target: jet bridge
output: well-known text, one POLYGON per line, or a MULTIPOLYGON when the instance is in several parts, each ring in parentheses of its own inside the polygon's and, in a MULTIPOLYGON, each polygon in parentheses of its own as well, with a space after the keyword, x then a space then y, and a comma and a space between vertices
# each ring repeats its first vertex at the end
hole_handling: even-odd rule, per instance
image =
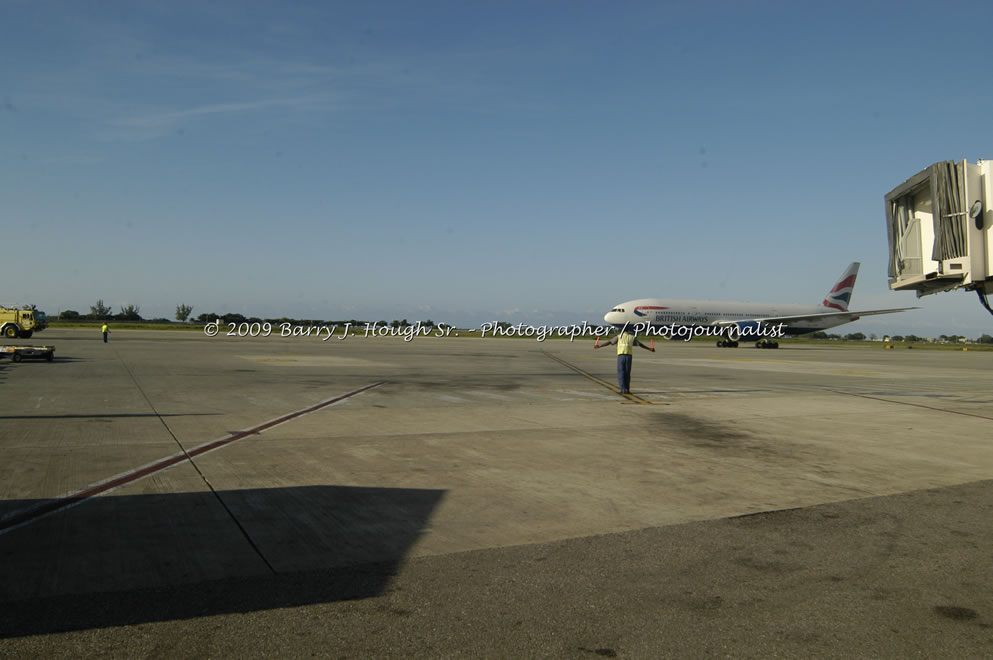
POLYGON ((892 290, 914 290, 918 297, 956 289, 976 290, 984 307, 993 314, 986 296, 993 293, 993 170, 993 162, 980 160, 975 165, 964 160, 938 162, 909 178, 885 195, 889 252, 889 285, 892 290))

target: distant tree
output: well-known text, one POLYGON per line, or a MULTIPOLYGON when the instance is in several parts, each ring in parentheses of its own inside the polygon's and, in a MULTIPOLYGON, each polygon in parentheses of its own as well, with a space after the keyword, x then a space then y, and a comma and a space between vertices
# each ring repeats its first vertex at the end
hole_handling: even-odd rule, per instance
POLYGON ((900 335, 895 335, 890 338, 894 342, 902 342, 904 341, 904 337, 900 335))
POLYGON ((871 339, 869 340, 875 341, 879 338, 878 337, 875 333, 871 333, 869 338, 871 339))
POLYGON ((811 333, 810 337, 814 339, 828 339, 828 334, 823 331, 817 331, 812 333, 811 333))
POLYGON ((185 304, 181 304, 176 306, 176 312, 175 319, 181 322, 186 322, 192 311, 193 307, 185 304))
POLYGON ((99 299, 94 306, 90 306, 90 315, 95 318, 100 319, 110 318, 113 308, 105 306, 102 299, 99 299))
POLYGON ((219 317, 214 313, 202 313, 196 318, 196 322, 205 324, 212 321, 219 317))
POLYGON ((993 336, 988 334, 984 334, 978 339, 979 343, 984 344, 993 344, 993 336))
POLYGON ((73 310, 64 310, 59 315, 59 320, 74 320, 79 318, 80 314, 73 310))
POLYGON ((220 318, 223 322, 227 324, 234 323, 241 323, 247 321, 246 317, 240 314, 236 313, 230 313, 222 315, 220 318))
POLYGON ((141 320, 140 311, 140 307, 132 304, 127 304, 121 308, 121 312, 115 317, 120 320, 137 321, 141 320))
POLYGON ((435 326, 434 322, 433 321, 429 319, 422 322, 422 326, 431 328, 435 326))
POLYGON ((919 342, 923 340, 919 337, 915 335, 912 334, 910 335, 905 336, 904 341, 909 342, 919 342))
POLYGON ((865 340, 865 335, 859 331, 855 333, 851 333, 845 336, 845 340, 860 341, 865 340))

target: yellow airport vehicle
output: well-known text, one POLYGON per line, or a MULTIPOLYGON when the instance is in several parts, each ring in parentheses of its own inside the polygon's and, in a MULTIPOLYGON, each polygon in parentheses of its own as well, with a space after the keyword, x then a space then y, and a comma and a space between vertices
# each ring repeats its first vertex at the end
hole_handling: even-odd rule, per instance
POLYGON ((47 328, 47 317, 45 313, 36 309, 33 305, 27 305, 19 308, 0 306, 0 336, 11 339, 18 338, 28 339, 35 333, 47 328))

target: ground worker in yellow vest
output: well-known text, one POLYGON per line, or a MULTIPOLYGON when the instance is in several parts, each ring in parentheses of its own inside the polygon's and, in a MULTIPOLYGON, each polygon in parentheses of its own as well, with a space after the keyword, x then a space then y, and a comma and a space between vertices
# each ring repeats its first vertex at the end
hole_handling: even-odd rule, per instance
POLYGON ((107 322, 104 322, 102 326, 101 330, 103 337, 103 342, 106 343, 108 342, 109 326, 107 322))
POLYGON ((617 336, 603 344, 598 342, 594 345, 594 349, 617 343, 617 353, 618 359, 617 363, 618 383, 622 394, 630 394, 630 384, 633 355, 633 346, 639 346, 654 353, 656 348, 644 345, 637 339, 633 332, 625 326, 617 336))

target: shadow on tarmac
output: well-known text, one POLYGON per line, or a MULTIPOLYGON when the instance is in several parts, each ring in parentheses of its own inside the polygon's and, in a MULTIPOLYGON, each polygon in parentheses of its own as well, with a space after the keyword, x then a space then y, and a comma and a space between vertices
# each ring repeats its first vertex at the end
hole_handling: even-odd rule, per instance
MULTIPOLYGON (((299 487, 168 494, 98 497, 0 534, 0 638, 5 638, 306 605, 382 595, 444 495, 443 490, 333 486, 299 487)), ((36 500, 0 502, 0 520, 42 503, 36 500)))

